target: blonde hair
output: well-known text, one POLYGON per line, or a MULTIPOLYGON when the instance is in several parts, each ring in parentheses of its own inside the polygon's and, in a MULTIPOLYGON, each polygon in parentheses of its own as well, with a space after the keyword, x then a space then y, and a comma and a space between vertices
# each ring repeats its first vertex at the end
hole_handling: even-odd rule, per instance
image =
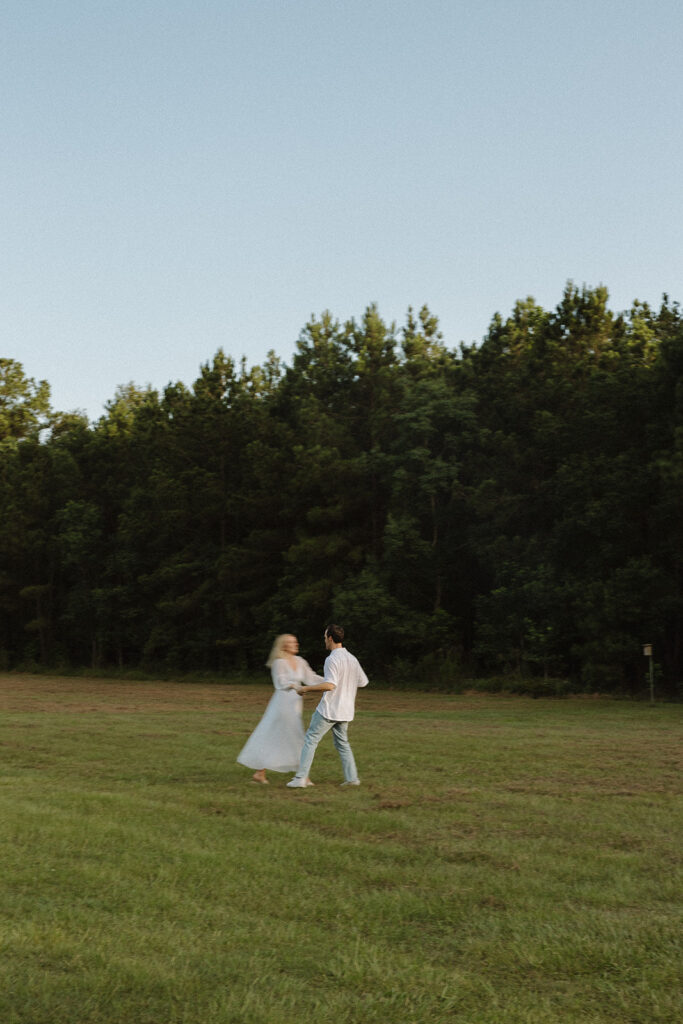
POLYGON ((278 659, 285 657, 284 648, 285 640, 293 635, 291 634, 282 634, 276 637, 266 663, 266 667, 271 667, 273 662, 278 659))

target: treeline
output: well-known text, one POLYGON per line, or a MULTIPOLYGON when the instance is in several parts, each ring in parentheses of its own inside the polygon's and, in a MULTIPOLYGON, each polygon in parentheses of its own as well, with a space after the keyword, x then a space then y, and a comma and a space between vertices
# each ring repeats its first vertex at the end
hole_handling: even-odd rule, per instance
POLYGON ((308 658, 322 657, 321 629, 330 618, 346 623, 351 647, 374 674, 420 687, 468 673, 570 678, 581 688, 634 692, 644 687, 643 643, 653 643, 660 686, 675 694, 683 669, 683 320, 678 306, 665 298, 658 312, 639 302, 625 315, 608 310, 606 290, 568 287, 555 311, 520 301, 509 318, 495 317, 481 346, 447 349, 427 307, 397 331, 371 306, 360 320, 341 324, 326 314, 303 328, 291 366, 284 367, 273 353, 262 366, 237 365, 220 350, 191 387, 171 383, 162 394, 130 385, 119 389, 99 421, 50 412, 48 389, 26 378, 18 362, 0 359, 0 666, 106 666, 171 671, 225 671, 262 666, 273 633, 295 631, 308 658))

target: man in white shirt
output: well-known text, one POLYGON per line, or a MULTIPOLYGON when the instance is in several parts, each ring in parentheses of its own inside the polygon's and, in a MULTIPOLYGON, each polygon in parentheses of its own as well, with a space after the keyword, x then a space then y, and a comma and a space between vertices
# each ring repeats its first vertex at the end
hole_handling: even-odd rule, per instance
POLYGON ((332 730, 334 743, 342 763, 344 778, 343 786, 360 786, 353 753, 347 737, 348 725, 354 717, 356 689, 368 685, 368 679, 357 659, 343 647, 344 629, 333 623, 325 629, 324 642, 329 653, 324 666, 324 682, 318 684, 298 686, 296 691, 300 694, 322 690, 323 695, 313 715, 305 736, 299 767, 295 777, 286 785, 291 788, 303 788, 312 784, 308 779, 309 773, 318 743, 328 731, 332 730))

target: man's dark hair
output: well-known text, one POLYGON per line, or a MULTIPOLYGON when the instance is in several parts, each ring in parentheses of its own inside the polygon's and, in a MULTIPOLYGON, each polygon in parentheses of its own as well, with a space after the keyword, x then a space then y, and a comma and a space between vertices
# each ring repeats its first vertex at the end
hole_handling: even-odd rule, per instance
POLYGON ((342 643, 344 638, 344 628, 337 624, 329 624, 325 630, 325 635, 331 638, 336 643, 342 643))

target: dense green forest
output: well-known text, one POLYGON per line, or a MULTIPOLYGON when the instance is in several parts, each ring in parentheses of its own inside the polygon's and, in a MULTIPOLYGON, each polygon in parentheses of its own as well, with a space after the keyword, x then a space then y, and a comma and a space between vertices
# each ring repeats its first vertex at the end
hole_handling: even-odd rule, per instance
POLYGON ((375 307, 343 325, 326 313, 304 327, 290 366, 271 354, 263 366, 249 367, 217 352, 191 387, 173 382, 161 393, 131 385, 119 388, 99 422, 50 410, 49 385, 27 378, 16 360, 0 359, 0 667, 81 666, 222 672, 262 666, 273 633, 294 630, 312 662, 322 661, 321 628, 331 618, 346 624, 350 646, 375 675, 421 687, 469 675, 513 673, 526 678, 565 677, 582 689, 638 692, 644 687, 643 643, 654 644, 658 688, 675 695, 683 673, 683 317, 666 295, 658 311, 638 302, 621 316, 609 310, 606 290, 569 286, 556 309, 547 312, 530 299, 519 302, 506 320, 496 314, 481 345, 447 349, 431 311, 409 312, 403 328, 384 323, 375 307))

